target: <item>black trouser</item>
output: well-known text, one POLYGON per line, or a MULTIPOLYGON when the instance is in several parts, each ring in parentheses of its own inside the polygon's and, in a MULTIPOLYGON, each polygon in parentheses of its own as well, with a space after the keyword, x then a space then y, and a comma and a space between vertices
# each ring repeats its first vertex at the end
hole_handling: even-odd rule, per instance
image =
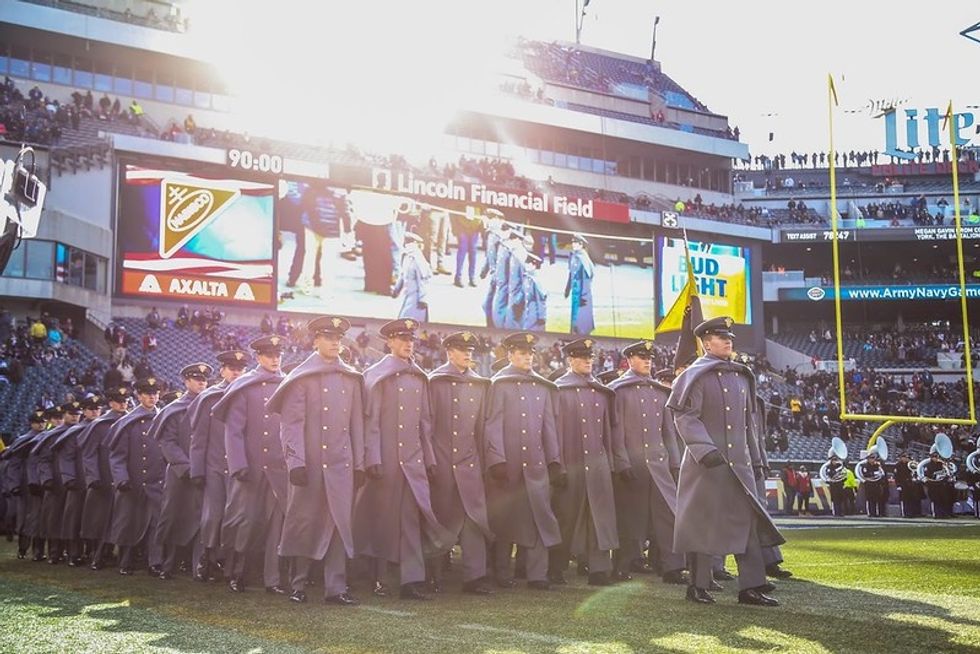
POLYGON ((845 502, 846 504, 845 494, 843 486, 843 482, 829 483, 829 485, 833 514, 836 518, 845 515, 845 502))

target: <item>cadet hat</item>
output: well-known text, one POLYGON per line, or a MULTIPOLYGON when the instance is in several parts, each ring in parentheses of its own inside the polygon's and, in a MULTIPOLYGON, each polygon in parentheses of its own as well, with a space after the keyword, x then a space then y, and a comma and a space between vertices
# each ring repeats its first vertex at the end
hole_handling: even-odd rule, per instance
POLYGON ((158 379, 154 377, 151 377, 144 379, 136 381, 136 388, 138 393, 144 393, 148 394, 159 393, 161 389, 161 385, 158 379))
POLYGON ((564 367, 561 367, 556 370, 551 372, 547 377, 548 381, 554 382, 568 372, 568 369, 564 367))
POLYGON ((125 402, 128 398, 132 397, 132 391, 127 385, 105 390, 105 394, 108 399, 112 401, 125 402))
POLYGON ((281 354, 284 347, 284 341, 283 337, 276 335, 268 335, 256 339, 250 342, 249 347, 257 353, 269 355, 276 354, 281 354))
POLYGON ((62 406, 54 406, 45 410, 44 414, 46 419, 50 420, 63 418, 65 412, 64 411, 62 406))
POLYGON ((180 372, 180 376, 185 379, 193 379, 201 381, 207 381, 210 376, 214 373, 214 369, 209 364, 199 362, 185 366, 180 372))
POLYGON ((338 316, 322 316, 310 320, 307 324, 307 330, 312 336, 324 335, 328 334, 342 336, 351 328, 350 322, 345 318, 338 316))
POLYGON ((92 410, 102 408, 105 402, 104 398, 99 395, 90 395, 82 400, 82 408, 92 410))
POLYGON ((417 234, 413 232, 407 231, 404 236, 403 241, 403 245, 408 245, 412 243, 421 244, 423 241, 422 237, 417 234))
POLYGON ((444 338, 442 344, 444 348, 449 349, 449 348, 472 351, 478 349, 479 345, 479 341, 474 333, 467 331, 462 331, 453 333, 444 338))
POLYGON ((246 352, 242 350, 231 350, 229 351, 221 352, 216 357, 217 361, 224 366, 232 368, 245 368, 251 356, 246 352))
POLYGON ((647 359, 652 358, 654 343, 648 340, 643 340, 626 346, 622 351, 623 356, 626 357, 636 356, 647 359))
POLYGON ((675 372, 668 368, 659 370, 654 373, 654 378, 659 381, 666 382, 672 382, 676 377, 675 372))
POLYGON ((173 390, 168 392, 161 396, 160 401, 162 405, 166 405, 171 403, 181 398, 184 394, 184 390, 173 390))
POLYGON ((709 319, 695 326, 694 333, 696 337, 701 338, 711 335, 722 336, 733 340, 735 336, 731 329, 734 323, 733 319, 726 316, 709 319))
POLYGON ((82 406, 81 402, 77 401, 72 401, 64 404, 60 407, 63 413, 67 414, 78 415, 82 413, 82 406))
POLYGON ((498 359, 493 362, 490 367, 492 375, 498 372, 505 367, 509 365, 509 361, 505 358, 501 358, 503 359, 498 359))
POLYGON ((46 422, 46 412, 41 409, 37 409, 32 411, 29 417, 29 424, 42 424, 46 422))
POLYGON ((597 380, 602 384, 607 385, 614 380, 619 378, 623 373, 623 371, 618 369, 612 369, 601 372, 596 376, 597 380))
POLYGON ((572 341, 564 346, 563 351, 564 356, 568 357, 585 358, 589 358, 593 356, 593 346, 595 342, 592 338, 583 338, 572 341))
POLYGON ((525 350, 529 350, 533 351, 535 346, 538 341, 538 337, 532 333, 528 332, 518 332, 508 335, 502 342, 503 346, 509 351, 518 349, 525 350))
POLYGON ((379 331, 382 337, 387 338, 391 338, 401 336, 414 336, 416 330, 420 327, 420 323, 413 319, 397 319, 389 322, 383 325, 379 331))
POLYGON ((578 233, 574 233, 572 236, 572 243, 579 243, 584 246, 588 244, 588 242, 582 234, 578 233))

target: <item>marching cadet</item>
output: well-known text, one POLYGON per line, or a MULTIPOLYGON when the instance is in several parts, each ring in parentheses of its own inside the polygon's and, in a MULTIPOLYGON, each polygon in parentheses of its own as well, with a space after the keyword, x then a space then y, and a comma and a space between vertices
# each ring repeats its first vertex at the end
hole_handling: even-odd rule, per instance
POLYGON ((567 482, 561 463, 555 413, 556 409, 556 386, 533 371, 532 364, 537 336, 527 332, 518 332, 505 338, 502 345, 507 349, 508 364, 492 378, 484 433, 485 463, 489 479, 486 489, 490 527, 496 538, 494 568, 497 586, 510 588, 516 585, 511 572, 511 554, 513 544, 525 551, 528 586, 533 589, 548 590, 548 548, 561 544, 561 530, 551 506, 551 485, 559 486, 567 482))
POLYGON ((542 264, 542 258, 534 254, 528 252, 526 259, 523 294, 525 303, 522 324, 523 330, 545 330, 547 317, 547 294, 542 288, 537 279, 537 274, 542 264))
POLYGON ((83 413, 81 421, 64 432, 52 446, 65 492, 61 538, 66 545, 68 553, 68 565, 74 567, 82 564, 87 549, 80 533, 86 490, 82 452, 79 446, 79 439, 91 423, 101 415, 103 399, 95 394, 80 401, 83 413))
POLYGON ((164 580, 172 579, 176 572, 178 555, 181 550, 191 547, 192 571, 196 571, 200 563, 203 548, 197 536, 200 528, 201 500, 201 490, 192 484, 189 459, 190 439, 190 424, 187 412, 191 404, 205 389, 214 369, 209 364, 197 362, 186 366, 179 372, 185 386, 185 393, 161 410, 154 422, 149 435, 159 444, 163 457, 167 462, 157 539, 164 548, 165 559, 160 578, 164 580))
MULTIPOLYGON (((439 523, 446 527, 462 548, 463 592, 478 595, 493 594, 485 582, 487 571, 487 541, 492 539, 487 513, 482 460, 484 406, 490 380, 473 372, 473 356, 478 339, 473 333, 465 331, 451 334, 442 341, 447 353, 447 362, 433 371, 429 377, 429 391, 433 422, 433 446, 437 470, 430 483, 433 510, 439 523)), ((429 566, 433 587, 439 589, 440 562, 432 561, 429 566)))
POLYGON ((53 430, 62 428, 65 418, 65 413, 62 406, 55 406, 46 410, 47 429, 38 435, 33 441, 25 461, 27 483, 29 492, 33 498, 33 502, 29 504, 29 508, 27 525, 32 542, 33 556, 33 562, 41 562, 47 558, 45 552, 46 541, 42 516, 42 511, 45 493, 40 476, 41 471, 38 446, 53 430))
POLYGON ((165 464, 158 445, 149 435, 153 420, 158 414, 157 406, 161 383, 153 376, 136 382, 138 406, 113 424, 108 433, 109 466, 116 491, 108 540, 120 549, 120 575, 133 575, 135 549, 145 547, 148 561, 148 571, 151 576, 159 576, 163 562, 162 549, 154 538, 159 518, 165 464))
POLYGON ((509 251, 507 281, 507 305, 503 327, 507 329, 521 329, 522 325, 526 299, 524 293, 525 288, 524 281, 526 274, 526 260, 528 249, 528 239, 532 245, 534 240, 522 230, 511 230, 506 246, 509 251))
POLYGON ((285 462, 280 441, 280 419, 266 408, 267 403, 283 378, 280 368, 284 342, 280 336, 271 335, 259 338, 250 343, 259 365, 233 382, 212 409, 212 418, 224 422, 224 443, 231 479, 224 515, 221 536, 221 544, 234 550, 229 586, 232 592, 244 592, 246 556, 249 552, 257 550, 263 553, 263 578, 266 591, 273 594, 286 594, 283 567, 287 567, 278 554, 288 484, 285 462))
POLYGON ((28 490, 26 462, 29 453, 39 436, 44 432, 47 421, 43 410, 38 409, 31 412, 29 416, 29 430, 19 437, 0 455, 7 463, 4 469, 4 487, 16 504, 16 513, 15 532, 18 536, 18 559, 25 559, 31 544, 31 533, 33 529, 29 522, 32 516, 32 506, 37 503, 33 500, 36 496, 28 490))
POLYGON ((570 300, 571 320, 571 334, 588 335, 595 329, 594 308, 592 302, 592 281, 595 272, 593 263, 588 252, 586 239, 580 233, 572 236, 572 248, 569 258, 569 267, 564 296, 570 300))
POLYGON ((44 491, 41 507, 39 533, 47 542, 48 564, 59 564, 63 558, 66 544, 62 538, 62 522, 65 500, 65 490, 54 446, 61 436, 74 426, 79 424, 82 414, 82 407, 80 401, 65 403, 61 408, 64 414, 64 421, 60 426, 47 432, 36 444, 32 453, 37 456, 38 479, 44 491))
MULTIPOLYGON (((659 567, 664 583, 683 584, 684 553, 673 552, 673 539, 677 489, 676 482, 681 462, 681 455, 672 418, 665 405, 671 389, 651 376, 653 342, 641 341, 623 348, 623 355, 629 363, 629 370, 608 384, 615 393, 613 433, 617 442, 623 442, 629 457, 634 479, 630 481, 615 480, 620 548, 616 556, 617 579, 628 580, 630 571, 650 572, 650 568, 643 563, 642 556, 645 541, 650 537, 659 556, 659 567)), ((669 371, 658 371, 658 377, 673 374, 669 371)))
POLYGON ((111 520, 113 501, 112 477, 109 460, 109 442, 108 435, 111 428, 119 419, 126 415, 128 401, 132 396, 132 390, 127 385, 105 390, 109 411, 92 421, 78 437, 78 447, 81 452, 82 466, 86 487, 85 501, 81 518, 80 537, 88 542, 91 555, 90 569, 101 570, 113 549, 111 541, 107 541, 111 520))
POLYGON ((400 294, 404 293, 402 305, 398 315, 403 319, 412 319, 422 322, 428 322, 429 318, 427 299, 427 290, 433 274, 429 264, 420 248, 423 239, 418 235, 412 232, 406 232, 404 238, 404 247, 398 280, 391 293, 392 297, 396 297, 400 294))
POLYGON ((730 360, 734 335, 731 331, 732 318, 721 317, 701 322, 693 332, 701 340, 706 352, 677 377, 667 404, 673 411, 678 434, 686 446, 679 477, 673 551, 695 553, 692 584, 688 589, 688 600, 700 603, 713 603, 715 599, 707 592, 712 580, 711 557, 734 553, 739 569, 739 603, 767 606, 779 605, 759 589, 767 584, 762 548, 785 542, 758 499, 755 480, 763 473, 753 419, 755 412, 755 380, 750 368, 730 360))
POLYGON ((552 505, 561 528, 562 544, 552 549, 549 577, 553 583, 563 583, 570 556, 589 567, 588 585, 605 586, 611 584, 612 552, 619 548, 613 480, 614 474, 622 483, 632 483, 635 479, 623 442, 615 439, 623 433, 612 431, 614 392, 597 381, 592 375, 593 357, 593 339, 587 338, 573 341, 565 345, 564 352, 569 368, 568 372, 557 380, 558 396, 557 424, 562 462, 568 480, 552 494, 552 505))
POLYGON ((306 587, 313 561, 323 561, 324 601, 329 604, 356 605, 357 601, 347 590, 346 561, 355 555, 351 524, 355 490, 364 484, 364 409, 362 399, 363 376, 340 359, 341 340, 350 327, 348 319, 335 316, 325 316, 310 321, 306 328, 313 337, 314 352, 285 378, 268 402, 268 411, 281 414, 281 442, 289 478, 285 515, 279 547, 280 557, 294 557, 290 600, 297 603, 307 602, 306 587))
POLYGON ((511 234, 516 231, 512 229, 509 223, 503 223, 501 227, 500 240, 496 252, 491 284, 490 288, 493 292, 492 301, 490 302, 492 325, 499 329, 505 328, 509 305, 509 286, 508 282, 511 257, 511 234))
POLYGON ((247 352, 240 350, 232 350, 220 353, 216 357, 220 365, 221 382, 204 390, 192 400, 187 410, 190 431, 189 462, 190 481, 197 488, 202 490, 199 537, 204 551, 194 572, 194 580, 204 582, 213 580, 227 554, 222 551, 221 531, 229 484, 228 465, 225 449, 223 423, 211 415, 212 408, 224 395, 230 384, 242 375, 249 357, 247 352))
POLYGON ((365 465, 369 481, 360 491, 355 504, 354 529, 355 544, 360 555, 374 558, 375 594, 386 594, 382 580, 386 562, 400 563, 400 597, 404 599, 428 599, 417 586, 425 580, 425 557, 440 555, 452 547, 454 540, 436 518, 432 510, 429 481, 436 473, 436 464, 431 439, 432 426, 426 375, 413 360, 415 333, 419 326, 417 320, 405 319, 388 322, 379 329, 391 352, 364 372, 366 413, 365 428, 365 465))
POLYGON ((496 284, 496 279, 495 275, 498 255, 501 249, 502 238, 506 238, 505 230, 509 230, 509 225, 503 222, 503 213, 496 209, 487 209, 485 213, 487 217, 487 226, 485 235, 486 247, 486 259, 480 275, 481 279, 486 278, 489 274, 490 280, 483 304, 484 313, 486 317, 486 326, 491 328, 495 326, 493 315, 493 307, 496 284))

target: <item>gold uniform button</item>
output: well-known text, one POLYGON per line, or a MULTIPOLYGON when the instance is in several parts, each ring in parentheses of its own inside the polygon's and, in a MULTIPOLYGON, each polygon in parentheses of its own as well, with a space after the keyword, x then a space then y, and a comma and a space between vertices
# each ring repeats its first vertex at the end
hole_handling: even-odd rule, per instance
POLYGON ((327 430, 327 426, 322 426, 322 430, 325 431, 327 430))
POLYGON ((326 450, 327 448, 327 444, 326 446, 325 444, 321 446, 323 450, 326 450))
POLYGON ((527 450, 527 446, 522 446, 522 450, 525 451, 527 450))
POLYGON ((327 468, 327 464, 323 463, 325 464, 322 464, 322 468, 326 469, 327 468))

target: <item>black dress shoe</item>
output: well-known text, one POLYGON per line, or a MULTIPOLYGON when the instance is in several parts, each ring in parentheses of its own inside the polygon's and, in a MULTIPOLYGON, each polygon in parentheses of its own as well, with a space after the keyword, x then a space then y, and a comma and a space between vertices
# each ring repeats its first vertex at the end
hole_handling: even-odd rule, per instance
POLYGON ((174 573, 165 570, 160 572, 158 578, 162 580, 170 580, 174 579, 175 575, 174 573))
POLYGON ((124 567, 119 569, 119 574, 125 576, 130 576, 134 574, 134 571, 130 568, 129 568, 124 567))
POLYGON ((232 592, 239 593, 245 592, 246 589, 244 581, 242 578, 233 578, 229 581, 228 586, 232 592))
POLYGON ((780 568, 779 564, 775 564, 766 567, 766 574, 771 577, 779 579, 787 579, 793 576, 793 573, 789 571, 780 568))
POLYGON ((687 600, 695 603, 704 604, 713 604, 717 601, 709 594, 707 590, 698 588, 694 586, 688 586, 686 596, 687 600))
POLYGON ((553 585, 567 585, 567 582, 565 578, 563 573, 557 572, 548 575, 548 581, 553 585))
POLYGON ((17 555, 17 559, 21 560, 26 559, 27 554, 26 551, 18 551, 17 555))
POLYGON ((32 559, 33 562, 41 562, 46 560, 46 556, 43 554, 35 554, 32 559))
POLYGON ((47 562, 50 565, 56 565, 61 563, 62 559, 57 556, 53 556, 55 557, 48 557, 47 562))
POLYGON ((271 594, 281 595, 285 595, 288 593, 286 589, 279 585, 275 585, 273 586, 265 588, 265 592, 271 594))
POLYGON ((552 585, 547 581, 537 580, 527 582, 527 587, 532 590, 545 591, 552 591, 552 585))
POLYGON ((632 576, 628 572, 622 571, 616 571, 613 576, 613 582, 627 582, 632 580, 632 576))
POLYGON ((662 576, 662 581, 667 584, 682 585, 688 583, 682 570, 673 570, 666 573, 662 576))
POLYGON ((163 571, 162 567, 155 565, 153 565, 148 567, 148 575, 153 576, 159 577, 163 571))
POLYGON ((401 586, 399 596, 402 599, 425 601, 430 599, 427 595, 423 594, 418 588, 416 584, 411 583, 409 584, 405 584, 401 586))
POLYGON ((295 603, 307 603, 307 594, 303 591, 299 590, 297 591, 293 591, 289 596, 289 601, 295 603))
POLYGON ((759 606, 779 606, 779 601, 766 595, 757 589, 747 589, 738 593, 738 603, 759 606))
POLYGON ((576 570, 578 576, 587 576, 589 573, 589 566, 584 563, 578 563, 576 570))
POLYGON ((735 577, 725 569, 715 570, 711 573, 715 581, 730 581, 735 579, 735 577))
POLYGON ((768 593, 776 591, 777 587, 773 584, 769 582, 755 588, 757 590, 763 593, 768 593))
POLYGON ((724 586, 717 582, 712 580, 709 584, 708 590, 717 592, 724 590, 724 586))
POLYGON ((493 591, 481 579, 463 583, 462 592, 466 594, 479 595, 492 595, 493 591))
POLYGON ((513 579, 509 579, 497 578, 494 582, 498 588, 509 589, 513 588, 517 586, 517 582, 513 579))
POLYGON ((588 577, 588 585, 593 586, 609 586, 613 583, 608 574, 604 572, 599 572, 597 573, 590 573, 588 577))
POLYGON ((97 571, 101 570, 104 566, 103 561, 95 560, 90 564, 89 569, 93 571, 97 571))
POLYGON ((83 565, 84 561, 82 557, 75 557, 68 560, 68 567, 78 567, 83 565))
POLYGON ((389 593, 387 587, 383 583, 379 581, 374 581, 372 589, 372 594, 378 597, 387 597, 389 593))
POLYGON ((333 604, 347 606, 355 606, 359 604, 358 600, 348 593, 346 592, 336 595, 327 597, 323 600, 325 604, 333 604))

